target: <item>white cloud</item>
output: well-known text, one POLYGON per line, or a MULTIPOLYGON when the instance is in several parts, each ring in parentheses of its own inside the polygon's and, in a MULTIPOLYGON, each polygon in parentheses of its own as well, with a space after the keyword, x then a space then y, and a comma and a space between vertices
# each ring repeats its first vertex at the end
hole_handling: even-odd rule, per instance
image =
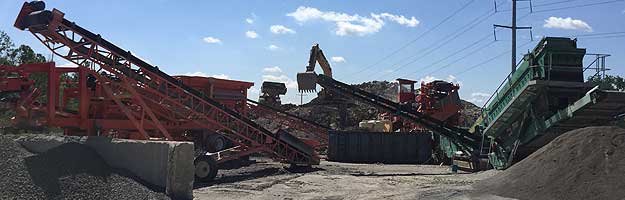
POLYGON ((274 73, 278 73, 282 72, 281 68, 277 66, 272 66, 274 67, 267 67, 263 68, 263 72, 274 73))
POLYGON ((212 75, 211 77, 215 78, 224 79, 229 79, 229 76, 224 74, 220 74, 216 75, 212 75))
POLYGON ((345 58, 344 57, 340 57, 341 56, 337 57, 331 57, 331 60, 336 63, 346 62, 345 58))
POLYGON ((591 27, 585 22, 581 20, 577 19, 573 19, 569 17, 568 18, 552 17, 547 18, 549 19, 544 20, 545 22, 544 27, 547 28, 563 29, 572 30, 580 30, 588 32, 592 32, 592 27, 591 27))
POLYGON ((217 38, 211 37, 205 37, 204 36, 203 41, 210 44, 222 44, 221 40, 217 38))
POLYGON ((252 87, 248 89, 248 97, 255 97, 259 96, 260 92, 260 88, 256 85, 252 86, 252 87))
POLYGON ((445 79, 449 82, 456 82, 457 78, 456 77, 452 75, 448 75, 447 79, 445 79))
POLYGON ((430 76, 428 74, 428 76, 421 78, 419 82, 423 82, 428 83, 438 79, 434 78, 436 77, 430 76))
POLYGON ((308 21, 315 20, 320 20, 334 22, 336 26, 335 34, 340 36, 351 35, 357 35, 362 36, 378 32, 385 24, 385 19, 408 27, 416 27, 420 22, 414 17, 408 18, 402 15, 396 15, 388 13, 375 14, 370 12, 370 16, 351 15, 346 13, 339 13, 331 11, 321 11, 316 8, 300 6, 293 12, 287 14, 287 16, 292 17, 301 24, 308 21))
POLYGON ((275 45, 272 44, 268 46, 267 49, 273 51, 280 49, 281 48, 275 45))
POLYGON ((297 82, 291 79, 285 75, 281 75, 277 76, 273 75, 262 75, 262 77, 263 81, 267 81, 276 82, 285 83, 285 84, 287 88, 296 89, 297 87, 297 82))
POLYGON ((270 27, 270 31, 274 34, 292 34, 296 33, 295 31, 282 25, 273 25, 270 27))
POLYGON ((471 102, 477 105, 478 106, 482 106, 491 95, 491 94, 484 93, 480 92, 473 92, 470 97, 467 101, 471 102))
POLYGON ((193 76, 206 77, 210 77, 222 79, 229 79, 229 76, 224 74, 210 75, 207 74, 202 72, 189 72, 182 75, 189 76, 193 76))
POLYGON ((419 80, 419 82, 423 82, 428 83, 437 80, 444 80, 448 82, 454 83, 458 83, 459 84, 456 77, 452 75, 448 75, 446 79, 437 78, 433 76, 427 75, 429 76, 424 77, 419 80))
MULTIPOLYGON (((416 27, 420 22, 414 16, 409 19, 405 17, 402 15, 395 15, 387 13, 383 13, 379 15, 380 17, 388 19, 397 23, 401 25, 404 25, 408 27, 416 27)), ((373 14, 371 15, 375 17, 378 15, 373 15, 373 14)))
POLYGON ((338 22, 336 23, 337 29, 335 32, 336 35, 342 36, 351 35, 355 35, 362 36, 375 33, 379 31, 382 27, 383 26, 383 22, 382 21, 378 21, 371 19, 367 19, 362 21, 362 24, 355 24, 351 22, 343 21, 338 22))
POLYGON ((257 38, 258 36, 258 34, 254 31, 248 31, 245 33, 246 37, 253 39, 257 38))
POLYGON ((251 13, 251 17, 249 17, 245 19, 246 23, 251 24, 252 24, 256 21, 257 15, 256 17, 255 13, 251 13))

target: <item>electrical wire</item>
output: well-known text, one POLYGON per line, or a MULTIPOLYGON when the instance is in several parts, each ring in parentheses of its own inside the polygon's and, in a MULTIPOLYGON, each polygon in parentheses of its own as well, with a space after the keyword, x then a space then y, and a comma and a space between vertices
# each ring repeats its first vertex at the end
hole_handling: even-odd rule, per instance
POLYGON ((613 1, 608 1, 593 3, 577 5, 565 7, 559 8, 547 9, 543 10, 533 11, 535 13, 547 12, 552 11, 563 10, 575 8, 587 7, 591 6, 607 4, 619 2, 624 2, 625 0, 611 0, 613 1))
MULTIPOLYGON (((406 74, 407 77, 414 75, 418 72, 421 71, 425 70, 437 64, 454 56, 455 55, 457 55, 462 52, 470 48, 491 37, 491 34, 486 34, 485 36, 466 46, 460 49, 437 61, 427 66, 422 68, 418 68, 415 70, 406 74)), ((493 40, 492 42, 494 43, 495 41, 493 40)))
MULTIPOLYGON (((471 0, 471 1, 465 4, 460 8, 445 18, 440 22, 430 29, 429 29, 414 39, 410 41, 396 50, 381 59, 366 67, 359 71, 352 74, 353 75, 355 75, 363 72, 374 67, 375 66, 379 64, 385 60, 393 56, 402 50, 406 48, 434 30, 436 29, 443 24, 462 11, 475 1, 476 0, 471 0)), ((351 77, 355 77, 357 76, 353 76, 351 77)))
MULTIPOLYGON (((553 5, 564 3, 569 3, 578 0, 566 0, 562 1, 548 3, 544 3, 542 4, 532 5, 531 7, 532 9, 538 7, 543 7, 553 5)), ((498 10, 498 12, 510 12, 513 10, 511 9, 506 9, 502 10, 498 10)), ((524 7, 517 8, 517 10, 522 10, 531 8, 529 7, 531 6, 526 6, 524 7)))
POLYGON ((431 75, 454 64, 459 62, 459 61, 464 59, 486 48, 495 43, 495 41, 491 41, 485 45, 481 46, 473 51, 472 51, 464 56, 457 59, 433 71, 427 74, 430 75, 431 75))
POLYGON ((458 38, 458 36, 467 32, 471 30, 476 27, 476 25, 481 23, 495 14, 494 9, 492 9, 479 16, 469 22, 471 23, 466 24, 450 34, 441 38, 449 38, 446 40, 441 40, 423 49, 424 50, 429 50, 424 53, 412 55, 405 58, 395 63, 391 66, 400 66, 396 68, 389 71, 384 72, 378 79, 398 71, 402 69, 410 64, 415 62, 425 57, 441 47, 445 45, 458 38), (412 58, 414 58, 410 62, 400 65, 398 65, 412 58))
POLYGON ((625 34, 625 31, 618 31, 620 32, 616 32, 600 33, 585 34, 575 35, 571 35, 568 37, 583 37, 598 36, 611 35, 618 34, 616 35, 621 34, 625 34))
MULTIPOLYGON (((513 50, 509 50, 504 52, 503 52, 491 58, 479 63, 472 66, 456 74, 456 76, 458 76, 472 70, 477 68, 487 63, 491 62, 496 59, 511 52, 513 50)), ((531 41, 525 43, 518 47, 523 47, 528 45, 529 44, 533 42, 531 41)))

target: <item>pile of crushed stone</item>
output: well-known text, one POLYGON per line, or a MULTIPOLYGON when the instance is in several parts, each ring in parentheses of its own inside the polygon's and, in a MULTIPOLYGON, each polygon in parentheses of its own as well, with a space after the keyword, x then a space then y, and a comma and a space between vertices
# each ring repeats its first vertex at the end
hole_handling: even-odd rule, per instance
POLYGON ((117 174, 118 170, 111 169, 96 152, 89 147, 76 143, 67 143, 40 154, 32 154, 26 150, 10 136, 0 134, 0 199, 169 199, 165 194, 152 191, 145 186, 130 178, 117 174))
POLYGON ((492 177, 475 184, 476 194, 491 194, 504 197, 522 199, 625 199, 625 129, 614 127, 605 126, 603 127, 591 127, 574 130, 560 136, 523 160, 504 171, 492 177))

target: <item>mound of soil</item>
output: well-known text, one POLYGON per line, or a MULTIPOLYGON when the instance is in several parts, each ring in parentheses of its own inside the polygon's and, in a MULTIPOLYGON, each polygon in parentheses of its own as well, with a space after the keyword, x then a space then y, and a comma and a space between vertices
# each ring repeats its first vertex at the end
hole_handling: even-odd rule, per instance
POLYGON ((163 194, 152 191, 145 186, 130 178, 117 174, 118 170, 111 169, 97 153, 89 147, 76 143, 67 143, 40 154, 31 154, 9 136, 0 135, 0 182, 0 199, 170 199, 163 194))
POLYGON ((574 130, 560 136, 542 148, 508 169, 486 180, 476 183, 475 187, 478 194, 494 194, 499 196, 522 199, 625 199, 625 129, 614 127, 605 127, 591 127, 574 130))

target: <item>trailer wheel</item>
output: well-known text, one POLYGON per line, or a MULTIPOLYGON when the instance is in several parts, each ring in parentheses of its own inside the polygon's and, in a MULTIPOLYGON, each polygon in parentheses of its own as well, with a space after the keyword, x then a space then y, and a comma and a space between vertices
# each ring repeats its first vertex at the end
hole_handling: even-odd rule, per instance
POLYGON ((226 139, 221 135, 217 134, 213 134, 209 136, 209 143, 213 148, 216 152, 223 150, 226 148, 226 139))
POLYGON ((201 182, 209 182, 213 180, 216 176, 218 170, 217 163, 213 157, 207 155, 203 155, 195 158, 194 162, 195 172, 195 177, 196 181, 201 182))

